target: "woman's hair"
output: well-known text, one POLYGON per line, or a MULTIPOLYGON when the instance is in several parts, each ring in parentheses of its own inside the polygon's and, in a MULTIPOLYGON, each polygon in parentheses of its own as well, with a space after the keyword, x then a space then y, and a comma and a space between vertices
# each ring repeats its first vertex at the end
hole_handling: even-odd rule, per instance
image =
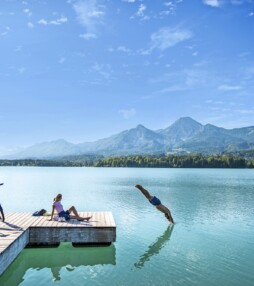
POLYGON ((59 194, 54 198, 54 202, 57 201, 58 201, 63 197, 61 196, 63 195, 59 194))

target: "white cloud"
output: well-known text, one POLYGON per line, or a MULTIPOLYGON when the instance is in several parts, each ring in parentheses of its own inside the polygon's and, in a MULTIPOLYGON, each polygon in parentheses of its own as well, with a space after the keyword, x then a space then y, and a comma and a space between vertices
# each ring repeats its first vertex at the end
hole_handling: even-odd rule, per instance
POLYGON ((203 3, 210 6, 215 7, 220 7, 221 4, 219 0, 203 0, 203 3))
POLYGON ((137 2, 135 1, 137 0, 122 0, 122 2, 133 3, 137 2))
POLYGON ((167 2, 165 2, 164 5, 169 7, 170 6, 174 6, 173 2, 171 1, 167 2))
POLYGON ((55 20, 48 21, 44 19, 40 19, 38 22, 38 24, 45 25, 45 26, 48 25, 61 25, 69 21, 68 20, 66 17, 62 17, 60 18, 59 18, 55 20))
POLYGON ((29 9, 25 8, 27 9, 23 9, 23 11, 26 15, 27 14, 28 17, 32 16, 32 13, 29 9))
POLYGON ((150 54, 153 50, 157 49, 163 51, 167 49, 176 45, 181 42, 189 39, 192 37, 192 33, 188 30, 181 29, 175 28, 165 27, 156 32, 151 35, 150 48, 147 50, 141 51, 142 54, 147 55, 145 54, 150 54))
POLYGON ((118 51, 126 53, 130 53, 132 51, 124 46, 120 46, 117 48, 117 52, 118 51))
POLYGON ((115 51, 124 53, 128 54, 131 54, 132 52, 132 50, 124 46, 119 46, 116 48, 110 47, 108 48, 108 52, 117 52, 115 51))
POLYGON ((254 16, 254 12, 251 12, 247 15, 251 17, 254 16))
POLYGON ((150 18, 149 16, 145 15, 145 12, 147 8, 146 5, 142 4, 140 4, 136 13, 136 14, 131 16, 130 19, 135 19, 135 17, 139 17, 142 21, 147 20, 151 19, 150 18))
POLYGON ((136 114, 136 110, 133 108, 129 109, 125 109, 119 110, 119 113, 122 114, 125 119, 129 119, 135 116, 136 114))
POLYGON ((144 13, 146 9, 146 6, 144 4, 140 4, 140 5, 137 12, 137 16, 142 17, 144 16, 144 13))
POLYGON ((34 24, 30 22, 28 22, 27 25, 27 27, 32 29, 33 27, 34 29, 34 24))
POLYGON ((83 33, 85 34, 80 34, 79 37, 84 39, 87 40, 96 39, 97 37, 97 35, 93 33, 83 33))
POLYGON ((44 19, 40 19, 38 22, 38 24, 47 25, 49 23, 44 19))
POLYGON ((220 85, 218 88, 219 91, 237 91, 242 89, 242 87, 240 86, 226 85, 220 85))
POLYGON ((79 1, 73 5, 73 8, 77 15, 78 22, 84 27, 85 27, 87 33, 90 34, 95 34, 97 30, 97 26, 103 24, 103 19, 105 14, 104 10, 104 6, 99 5, 96 0, 89 0, 85 1, 79 1))
POLYGON ((68 20, 66 17, 62 17, 60 18, 49 22, 49 24, 56 25, 60 25, 69 21, 68 20))

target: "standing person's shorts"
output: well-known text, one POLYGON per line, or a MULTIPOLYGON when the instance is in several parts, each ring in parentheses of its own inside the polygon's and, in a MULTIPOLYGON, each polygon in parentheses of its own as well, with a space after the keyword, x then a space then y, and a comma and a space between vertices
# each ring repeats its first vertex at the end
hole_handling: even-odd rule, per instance
POLYGON ((152 196, 154 197, 149 201, 152 205, 156 206, 161 204, 161 202, 156 196, 152 196))
POLYGON ((70 220, 70 215, 69 211, 62 211, 57 215, 60 217, 64 217, 66 221, 67 220, 70 220))

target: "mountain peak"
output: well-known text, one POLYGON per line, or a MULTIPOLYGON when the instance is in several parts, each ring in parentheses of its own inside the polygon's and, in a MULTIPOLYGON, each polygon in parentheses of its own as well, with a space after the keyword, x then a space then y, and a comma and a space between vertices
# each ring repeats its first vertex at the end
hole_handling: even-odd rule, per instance
POLYGON ((144 125, 140 124, 139 123, 136 127, 136 129, 147 129, 144 125))
POLYGON ((169 139, 173 142, 184 141, 192 137, 197 134, 203 130, 204 126, 190 117, 181 117, 170 126, 169 127, 165 129, 160 131, 160 133, 165 135, 169 139))
POLYGON ((175 121, 172 125, 177 124, 196 124, 201 125, 200 123, 190 117, 180 117, 179 119, 175 121))

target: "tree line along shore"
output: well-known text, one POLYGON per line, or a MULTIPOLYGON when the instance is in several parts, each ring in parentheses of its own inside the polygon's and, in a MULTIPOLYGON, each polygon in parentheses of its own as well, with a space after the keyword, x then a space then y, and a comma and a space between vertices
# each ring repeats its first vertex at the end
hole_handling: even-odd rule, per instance
POLYGON ((131 167, 154 168, 254 168, 254 155, 251 153, 244 157, 240 154, 232 155, 227 154, 215 155, 204 155, 200 154, 182 155, 156 155, 150 156, 142 155, 130 156, 104 157, 95 156, 94 159, 92 156, 86 157, 86 156, 64 159, 54 159, 49 160, 33 159, 7 160, 0 160, 0 166, 27 166, 50 167, 131 167))

